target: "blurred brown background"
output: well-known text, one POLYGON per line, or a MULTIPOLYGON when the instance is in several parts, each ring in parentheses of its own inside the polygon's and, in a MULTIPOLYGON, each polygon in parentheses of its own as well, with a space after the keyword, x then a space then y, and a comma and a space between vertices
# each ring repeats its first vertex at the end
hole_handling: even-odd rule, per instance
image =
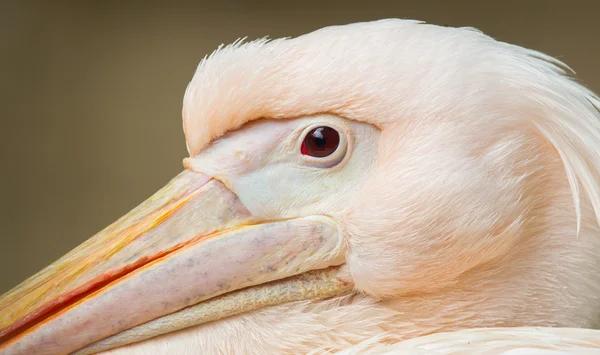
POLYGON ((180 119, 183 93, 200 59, 221 44, 246 36, 252 39, 268 35, 272 37, 295 36, 324 26, 393 17, 420 19, 432 23, 455 26, 474 26, 499 39, 543 51, 563 60, 577 71, 579 79, 595 91, 600 91, 600 19, 600 1, 372 1, 289 1, 234 1, 154 2, 97 2, 19 1, 0 3, 0 31, 1 163, 0 186, 2 193, 0 208, 0 294, 57 258, 138 204, 182 169, 181 161, 186 155, 180 119))

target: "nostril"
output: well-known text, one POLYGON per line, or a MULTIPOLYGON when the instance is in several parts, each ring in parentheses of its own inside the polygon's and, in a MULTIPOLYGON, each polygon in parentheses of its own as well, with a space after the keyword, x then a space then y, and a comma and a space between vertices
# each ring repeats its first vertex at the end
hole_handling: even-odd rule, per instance
POLYGON ((233 154, 235 158, 236 158, 240 160, 246 160, 247 155, 246 154, 244 151, 236 150, 234 150, 233 154))

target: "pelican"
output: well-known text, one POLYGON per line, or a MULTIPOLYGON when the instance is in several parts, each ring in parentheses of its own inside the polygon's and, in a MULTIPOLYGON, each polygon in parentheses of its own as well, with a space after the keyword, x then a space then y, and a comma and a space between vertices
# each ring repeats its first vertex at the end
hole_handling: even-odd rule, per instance
POLYGON ((416 21, 392 19, 324 28, 293 39, 238 41, 203 59, 187 88, 183 102, 183 125, 189 156, 183 160, 184 170, 144 203, 0 298, 0 354, 174 354, 433 353, 453 353, 475 349, 487 354, 516 348, 565 351, 600 351, 600 284, 600 98, 569 76, 569 67, 548 55, 492 39, 475 29, 440 27, 416 21))

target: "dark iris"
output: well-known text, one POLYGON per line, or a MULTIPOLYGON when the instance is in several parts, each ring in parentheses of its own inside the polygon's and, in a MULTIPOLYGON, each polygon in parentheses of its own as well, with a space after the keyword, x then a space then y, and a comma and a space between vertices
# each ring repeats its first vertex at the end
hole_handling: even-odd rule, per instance
POLYGON ((330 155, 335 152, 339 144, 340 137, 338 132, 332 128, 323 126, 325 127, 318 127, 310 131, 305 138, 302 144, 301 151, 302 154, 316 157, 325 157, 330 155))

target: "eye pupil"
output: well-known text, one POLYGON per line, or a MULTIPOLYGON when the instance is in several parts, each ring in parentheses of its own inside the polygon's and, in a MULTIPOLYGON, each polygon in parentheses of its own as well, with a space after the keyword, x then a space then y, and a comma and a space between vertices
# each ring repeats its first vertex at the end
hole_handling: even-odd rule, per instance
POLYGON ((303 142, 301 150, 302 150, 302 154, 315 157, 325 157, 330 155, 335 152, 339 144, 340 139, 339 134, 336 130, 330 127, 322 126, 324 127, 318 127, 310 131, 306 136, 303 142))
POLYGON ((315 140, 315 144, 320 148, 325 148, 326 146, 327 141, 321 132, 322 128, 318 128, 313 134, 313 139, 315 140))

